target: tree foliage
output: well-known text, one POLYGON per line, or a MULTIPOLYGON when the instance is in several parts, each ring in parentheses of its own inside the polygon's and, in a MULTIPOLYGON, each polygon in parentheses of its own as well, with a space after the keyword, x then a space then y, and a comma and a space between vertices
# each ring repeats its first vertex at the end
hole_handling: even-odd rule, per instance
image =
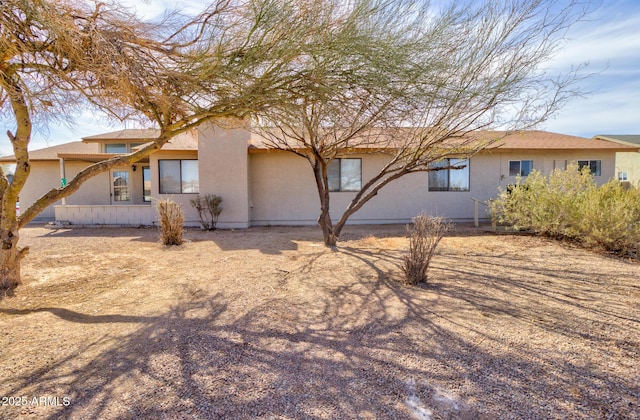
POLYGON ((303 74, 292 70, 299 55, 298 39, 317 28, 302 7, 295 9, 283 2, 268 0, 218 0, 194 18, 175 13, 158 23, 143 22, 116 2, 109 0, 94 2, 79 0, 3 0, 0 6, 0 112, 15 123, 15 130, 7 132, 17 164, 11 183, 3 172, 0 176, 1 215, 0 220, 0 285, 11 286, 19 282, 19 263, 27 250, 18 248, 19 229, 31 220, 47 206, 75 192, 88 179, 115 166, 127 165, 149 155, 175 136, 208 121, 218 124, 233 124, 296 95, 303 74), (87 108, 119 120, 137 119, 160 129, 160 136, 134 153, 119 156, 88 166, 64 187, 51 189, 18 216, 14 206, 30 172, 29 143, 34 125, 43 125, 51 118, 73 119, 75 112, 87 108))
POLYGON ((506 131, 526 129, 546 119, 576 93, 574 89, 579 73, 552 75, 540 67, 560 48, 565 30, 583 14, 579 3, 544 0, 494 0, 461 5, 452 1, 450 6, 401 0, 357 0, 346 5, 329 0, 315 2, 318 18, 329 31, 307 34, 304 44, 315 48, 305 49, 302 61, 294 63, 311 77, 304 78, 305 87, 303 96, 262 113, 256 129, 266 138, 270 147, 295 153, 308 161, 313 171, 321 206, 319 221, 327 245, 334 245, 346 221, 387 184, 410 173, 434 170, 433 163, 447 157, 467 158, 501 138, 476 136, 477 130, 499 127, 506 131), (334 224, 330 211, 330 192, 327 170, 329 163, 337 157, 382 151, 388 154, 388 163, 374 176, 366 181, 334 224))

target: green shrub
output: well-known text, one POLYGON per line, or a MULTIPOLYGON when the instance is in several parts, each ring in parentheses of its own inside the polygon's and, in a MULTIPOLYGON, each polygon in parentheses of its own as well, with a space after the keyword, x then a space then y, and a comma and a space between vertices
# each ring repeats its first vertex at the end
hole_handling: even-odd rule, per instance
POLYGON ((212 194, 208 194, 203 197, 199 195, 190 200, 191 206, 197 210, 202 228, 206 230, 215 230, 218 219, 223 209, 221 205, 222 201, 222 197, 212 194))
POLYGON ((610 251, 636 254, 640 248, 640 192, 634 188, 626 189, 617 180, 613 180, 599 187, 587 169, 579 171, 577 165, 572 164, 565 170, 554 170, 547 178, 538 171, 533 171, 523 182, 520 178, 508 191, 501 191, 497 200, 493 201, 491 210, 499 222, 512 226, 517 229, 525 229, 548 236, 574 239, 589 247, 600 247, 610 251))
POLYGON ((409 255, 405 257, 404 263, 402 267, 404 274, 404 280, 406 284, 415 285, 419 283, 427 281, 427 272, 436 248, 445 233, 451 229, 451 223, 440 217, 435 217, 422 213, 413 218, 413 225, 407 227, 410 242, 409 255))
POLYGON ((158 200, 156 204, 160 225, 160 230, 161 240, 164 245, 179 245, 183 243, 184 223, 184 216, 181 205, 169 199, 158 200))

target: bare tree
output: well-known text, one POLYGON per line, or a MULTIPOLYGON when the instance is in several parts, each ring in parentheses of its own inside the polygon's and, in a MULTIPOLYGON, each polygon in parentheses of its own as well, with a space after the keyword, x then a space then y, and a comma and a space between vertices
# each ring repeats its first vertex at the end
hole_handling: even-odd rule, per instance
POLYGON ((575 84, 580 79, 578 68, 568 74, 554 75, 541 67, 561 47, 565 30, 585 13, 580 3, 571 1, 562 4, 554 0, 491 0, 475 5, 440 7, 423 2, 405 2, 401 0, 357 0, 345 6, 335 0, 325 0, 317 3, 319 19, 332 31, 319 35, 324 37, 324 47, 306 51, 305 60, 297 64, 306 71, 305 95, 283 106, 276 106, 261 117, 255 129, 266 138, 270 147, 295 153, 308 161, 313 171, 321 206, 318 222, 322 229, 326 246, 334 246, 346 221, 387 184, 410 173, 462 167, 434 163, 449 157, 467 159, 501 138, 477 136, 477 130, 499 127, 506 131, 527 129, 545 120, 575 94, 575 84), (352 153, 387 153, 389 160, 379 173, 359 186, 353 199, 334 224, 330 212, 330 186, 329 167, 333 160, 352 153))
POLYGON ((292 72, 291 62, 299 56, 298 38, 312 30, 304 26, 314 22, 304 12, 270 0, 218 0, 198 16, 188 18, 175 13, 157 25, 141 21, 117 3, 109 1, 87 2, 80 0, 2 0, 0 8, 0 112, 14 120, 16 129, 7 133, 16 159, 15 174, 10 182, 4 173, 0 173, 0 288, 12 287, 20 282, 20 262, 29 249, 18 247, 19 230, 47 206, 75 192, 86 180, 113 167, 131 163, 149 155, 176 135, 194 128, 206 121, 220 122, 239 121, 278 102, 287 101, 297 90, 298 72, 292 72), (83 170, 65 186, 48 191, 20 215, 16 215, 15 204, 30 172, 29 143, 34 125, 46 124, 47 119, 57 117, 72 119, 75 110, 90 107, 120 120, 136 118, 159 127, 160 136, 138 151, 96 163, 83 170))

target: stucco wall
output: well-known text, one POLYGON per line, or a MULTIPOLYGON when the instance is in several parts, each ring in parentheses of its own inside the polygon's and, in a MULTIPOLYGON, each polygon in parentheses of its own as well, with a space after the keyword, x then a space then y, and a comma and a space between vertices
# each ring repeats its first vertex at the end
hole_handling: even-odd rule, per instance
POLYGON ((533 160, 533 168, 540 171, 546 175, 550 174, 553 169, 557 168, 564 169, 564 165, 570 162, 575 162, 579 160, 601 160, 601 175, 593 177, 600 186, 613 178, 617 179, 617 175, 615 167, 615 153, 608 151, 588 151, 575 150, 544 152, 527 150, 517 151, 498 151, 484 152, 483 155, 491 155, 499 158, 500 172, 500 185, 504 187, 509 184, 515 183, 516 177, 509 176, 509 160, 533 160))
MULTIPOLYGON (((312 171, 307 161, 291 153, 275 152, 247 153, 250 134, 242 129, 223 130, 209 126, 200 129, 198 143, 199 150, 178 151, 164 150, 155 153, 150 157, 151 181, 151 194, 154 199, 170 198, 182 205, 187 225, 199 225, 198 215, 188 202, 196 194, 159 194, 158 159, 198 159, 200 195, 212 193, 223 197, 223 210, 218 225, 223 228, 239 228, 251 225, 286 224, 315 224, 320 207, 312 171)), ((470 161, 470 190, 463 192, 428 192, 428 174, 419 173, 406 176, 389 184, 359 211, 350 218, 350 223, 405 223, 422 211, 456 220, 472 220, 474 212, 473 199, 484 200, 497 196, 498 188, 515 182, 517 178, 509 176, 509 160, 533 160, 533 167, 547 174, 555 167, 564 167, 566 161, 601 159, 601 175, 595 178, 601 184, 618 175, 614 152, 600 151, 563 151, 543 152, 532 150, 509 151, 495 150, 483 152, 470 161)), ((48 189, 59 185, 60 173, 59 162, 35 162, 24 192, 21 196, 21 206, 25 208, 48 189)), ((103 173, 89 180, 74 194, 66 199, 68 205, 111 205, 111 173, 103 173)), ((388 160, 388 155, 353 155, 362 158, 362 178, 363 184, 378 172, 388 160)), ((129 171, 132 188, 132 204, 142 204, 142 164, 138 164, 135 172, 130 166, 121 169, 129 171)), ((332 192, 331 207, 334 219, 338 218, 356 193, 352 192, 332 192)), ((66 162, 66 176, 69 181, 89 163, 81 162, 66 162)), ((42 213, 41 218, 54 219, 54 210, 50 206, 42 213)), ((481 207, 481 217, 486 217, 485 208, 481 207)))
MULTIPOLYGON (((49 190, 60 185, 60 177, 59 162, 50 161, 37 161, 32 163, 30 174, 19 197, 21 209, 25 209, 35 202, 38 198, 49 190)), ((36 220, 54 220, 54 211, 51 205, 37 216, 36 220)))
MULTIPOLYGON (((458 220, 473 218, 474 204, 472 198, 483 200, 494 196, 497 188, 499 159, 494 156, 481 156, 473 159, 470 165, 470 190, 466 192, 428 192, 428 175, 424 173, 411 174, 392 182, 383 189, 361 209, 350 218, 349 223, 405 223, 422 211, 458 220), (494 171, 494 177, 488 176, 494 171)), ((314 179, 310 166, 305 160, 292 154, 272 152, 271 153, 250 154, 251 214, 252 224, 258 225, 273 224, 314 224, 319 214, 320 206, 314 179)), ((382 155, 354 155, 362 159, 362 177, 363 183, 374 176, 383 166, 389 158, 382 155)), ((331 192, 330 203, 333 218, 337 219, 357 193, 351 192, 331 192)))
POLYGON ((640 153, 636 152, 630 152, 628 153, 617 153, 616 158, 616 178, 618 171, 622 171, 627 172, 628 180, 631 184, 637 187, 640 186, 640 153))
POLYGON ((242 128, 225 130, 209 125, 200 128, 199 133, 198 150, 200 186, 200 195, 215 194, 221 196, 223 200, 222 204, 223 210, 219 218, 218 226, 222 228, 243 228, 249 226, 249 189, 248 156, 247 150, 250 137, 250 133, 242 128))
MULTIPOLYGON (((60 186, 60 166, 59 162, 53 161, 37 161, 32 163, 32 167, 31 172, 23 190, 20 195, 20 200, 21 208, 25 209, 32 204, 41 196, 52 188, 56 188, 60 186)), ((66 199, 67 204, 109 204, 110 196, 110 192, 109 175, 105 173, 90 179, 81 186, 79 190, 66 199)), ((69 181, 90 163, 84 162, 65 162, 65 174, 68 181, 69 181)), ((35 221, 46 221, 54 219, 54 212, 53 205, 58 205, 62 203, 59 201, 48 207, 36 217, 35 221)))
MULTIPOLYGON (((428 175, 424 173, 411 174, 392 182, 386 186, 360 210, 351 217, 349 223, 405 223, 420 212, 443 216, 455 220, 472 220, 474 215, 474 203, 472 198, 483 201, 497 196, 499 187, 505 188, 509 184, 515 183, 516 177, 509 177, 509 160, 533 160, 535 168, 547 174, 557 165, 564 165, 564 161, 598 159, 602 161, 601 176, 595 178, 601 184, 613 177, 615 169, 613 152, 594 153, 577 151, 546 153, 521 151, 517 152, 486 152, 472 158, 470 164, 470 190, 464 192, 444 191, 428 192, 428 175)), ((304 158, 283 152, 249 154, 251 223, 255 225, 300 224, 314 224, 321 209, 311 168, 304 158)), ((362 179, 363 183, 375 175, 389 158, 382 155, 354 155, 362 158, 362 179)), ((330 204, 333 218, 337 219, 356 193, 350 192, 332 192, 330 204)), ((487 217, 486 208, 481 207, 480 217, 487 217)))

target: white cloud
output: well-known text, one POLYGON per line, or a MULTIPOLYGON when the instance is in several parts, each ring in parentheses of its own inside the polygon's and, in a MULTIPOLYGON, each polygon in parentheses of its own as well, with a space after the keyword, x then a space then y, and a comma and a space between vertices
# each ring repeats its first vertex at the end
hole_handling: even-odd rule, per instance
POLYGON ((567 69, 572 65, 576 65, 586 62, 591 63, 585 71, 595 73, 581 83, 581 88, 589 93, 585 99, 575 99, 542 127, 551 131, 590 137, 596 134, 608 133, 619 134, 640 134, 640 54, 640 4, 634 1, 620 1, 618 2, 606 2, 591 16, 589 21, 581 22, 568 35, 569 39, 564 47, 549 64, 556 69, 567 69))

